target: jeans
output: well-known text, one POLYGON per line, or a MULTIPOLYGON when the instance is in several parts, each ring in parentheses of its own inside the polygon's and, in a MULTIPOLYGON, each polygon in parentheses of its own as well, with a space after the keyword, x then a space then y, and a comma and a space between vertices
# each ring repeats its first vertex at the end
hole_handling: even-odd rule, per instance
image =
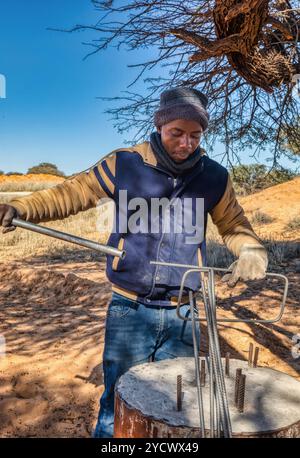
MULTIPOLYGON (((96 426, 93 434, 93 438, 113 438, 114 422, 114 390, 118 378, 133 366, 147 362, 151 359, 157 361, 179 357, 194 357, 191 321, 183 321, 176 315, 176 306, 157 306, 145 305, 115 293, 114 292, 107 312, 106 321, 105 342, 103 358, 104 384, 105 388, 100 401, 100 409, 96 426)), ((190 304, 185 304, 180 307, 181 314, 190 318, 190 304)), ((199 343, 199 327, 196 323, 196 338, 199 343)))

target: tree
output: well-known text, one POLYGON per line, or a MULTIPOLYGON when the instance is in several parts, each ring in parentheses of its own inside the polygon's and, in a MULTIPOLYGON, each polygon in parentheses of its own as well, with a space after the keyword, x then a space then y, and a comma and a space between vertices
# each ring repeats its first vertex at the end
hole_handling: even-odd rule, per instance
POLYGON ((11 172, 7 172, 6 175, 7 176, 16 175, 20 175, 18 176, 23 175, 23 173, 15 171, 9 171, 11 172))
POLYGON ((251 164, 249 165, 241 165, 235 166, 230 169, 230 173, 236 192, 241 195, 247 195, 256 192, 274 185, 288 181, 296 177, 297 174, 285 168, 275 168, 270 171, 268 171, 266 166, 262 164, 251 164))
POLYGON ((117 47, 126 46, 129 51, 149 47, 157 51, 157 57, 149 61, 128 66, 142 69, 129 87, 135 84, 141 76, 159 65, 170 68, 169 78, 148 76, 143 82, 149 84, 146 97, 126 90, 124 97, 100 97, 100 99, 117 102, 124 101, 124 105, 104 111, 112 115, 119 133, 127 132, 132 128, 137 128, 137 133, 127 143, 145 140, 153 129, 153 113, 157 107, 160 92, 175 85, 194 87, 206 93, 210 99, 209 109, 211 116, 210 130, 206 138, 206 147, 211 151, 217 138, 226 145, 225 155, 229 162, 238 158, 241 149, 252 148, 254 158, 262 148, 272 152, 273 167, 277 166, 281 154, 288 156, 293 154, 281 145, 280 138, 284 135, 289 143, 300 145, 300 134, 295 122, 299 115, 299 98, 294 89, 300 69, 300 10, 298 0, 146 0, 124 1, 117 6, 116 0, 92 0, 94 7, 103 14, 96 25, 79 24, 66 31, 93 30, 99 37, 88 44, 94 49, 85 57, 105 49, 117 41, 117 47), (289 129, 284 131, 284 125, 288 125, 289 129))
POLYGON ((61 176, 65 176, 64 172, 60 171, 55 164, 44 162, 39 164, 28 169, 27 173, 30 174, 47 174, 61 176))
POLYGON ((282 131, 282 133, 280 139, 281 143, 281 147, 288 152, 290 152, 296 156, 300 156, 300 145, 298 141, 298 136, 300 139, 300 118, 296 118, 295 123, 294 123, 296 127, 295 128, 297 132, 297 136, 290 138, 289 136, 289 132, 290 126, 285 124, 284 125, 282 131))

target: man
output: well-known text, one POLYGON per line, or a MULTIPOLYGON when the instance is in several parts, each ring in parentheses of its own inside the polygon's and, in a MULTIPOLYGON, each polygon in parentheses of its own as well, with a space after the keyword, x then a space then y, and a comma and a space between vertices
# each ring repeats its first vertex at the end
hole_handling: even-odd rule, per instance
MULTIPOLYGON (((11 220, 16 216, 34 222, 61 219, 96 206, 100 198, 112 198, 116 206, 116 225, 108 241, 109 245, 127 250, 125 260, 107 255, 107 276, 112 283, 113 295, 107 314, 103 364, 105 389, 100 401, 100 411, 93 437, 113 437, 114 390, 117 379, 133 365, 151 360, 159 360, 181 356, 193 356, 191 323, 181 321, 175 313, 181 278, 186 269, 154 264, 149 261, 160 261, 196 265, 206 265, 205 231, 209 212, 225 243, 238 259, 231 267, 233 272, 223 278, 232 287, 240 279, 247 280, 264 278, 268 261, 266 252, 237 202, 228 172, 224 167, 207 157, 199 145, 201 135, 208 128, 207 97, 196 89, 176 87, 161 93, 160 106, 154 117, 154 121, 157 131, 150 134, 150 140, 132 147, 115 150, 101 162, 86 173, 82 173, 49 190, 36 192, 24 198, 12 200, 11 205, 0 205, 0 222, 4 227, 4 232, 12 231, 11 220), (127 226, 134 216, 137 199, 151 205, 159 199, 167 199, 168 203, 162 213, 149 213, 148 209, 142 213, 140 231, 127 226), (189 216, 197 223, 184 225, 180 219, 183 209, 184 217, 189 216), (166 230, 164 217, 168 214, 172 229, 166 230), (149 221, 155 225, 149 229, 149 221)), ((188 290, 196 291, 200 287, 199 274, 192 274, 187 279, 180 313, 189 316, 188 290)))

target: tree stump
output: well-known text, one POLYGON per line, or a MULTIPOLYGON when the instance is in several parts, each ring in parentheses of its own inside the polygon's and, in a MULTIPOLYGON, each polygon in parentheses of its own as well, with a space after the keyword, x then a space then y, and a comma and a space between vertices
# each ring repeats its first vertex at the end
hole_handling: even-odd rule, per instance
MULTIPOLYGON (((115 438, 195 438, 200 437, 199 418, 195 374, 194 358, 177 358, 169 360, 139 365, 132 368, 119 379, 115 392, 115 438), (177 375, 182 375, 182 410, 177 410, 177 375)), ((232 427, 233 437, 253 438, 258 437, 300 437, 300 382, 287 374, 265 367, 249 367, 246 361, 231 359, 229 369, 229 376, 225 376, 225 381, 232 427), (246 377, 246 391, 244 409, 243 413, 238 412, 235 402, 235 377, 237 368, 241 368, 246 377)), ((209 391, 209 376, 207 372, 205 385, 202 389, 206 430, 206 437, 209 437, 209 420, 210 416, 209 391)), ((225 370, 225 360, 221 361, 225 370)))

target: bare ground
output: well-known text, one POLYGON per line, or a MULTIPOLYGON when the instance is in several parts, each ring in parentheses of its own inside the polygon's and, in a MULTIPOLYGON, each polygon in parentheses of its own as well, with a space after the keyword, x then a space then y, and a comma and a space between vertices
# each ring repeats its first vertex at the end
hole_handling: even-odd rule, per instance
MULTIPOLYGON (((0 265, 0 333, 6 337, 6 356, 0 356, 0 437, 89 437, 96 422, 99 398, 103 390, 102 357, 106 308, 111 295, 111 287, 104 274, 104 260, 94 261, 85 255, 80 259, 73 258, 63 262, 59 259, 36 258, 31 260, 0 265)), ((300 331, 299 305, 300 275, 292 271, 287 273, 290 283, 290 290, 285 313, 282 320, 275 324, 224 323, 219 325, 222 355, 229 351, 234 358, 247 359, 249 342, 253 342, 260 347, 259 365, 275 368, 300 379, 300 360, 292 357, 291 351, 293 344, 292 337, 300 331)), ((225 285, 217 281, 218 317, 273 318, 278 312, 282 293, 282 282, 272 279, 265 283, 257 282, 250 285, 241 284, 229 291, 225 285)), ((206 351, 206 325, 202 323, 202 352, 206 351)))
MULTIPOLYGON (((106 278, 104 260, 77 250, 66 250, 61 242, 26 232, 17 231, 0 238, 0 335, 5 336, 6 350, 5 356, 1 356, 2 349, 0 345, 0 437, 89 437, 96 422, 99 399, 103 390, 102 357, 106 309, 111 296, 111 287, 106 278)), ((281 321, 273 324, 219 323, 222 356, 229 351, 233 357, 247 359, 249 343, 252 342, 260 347, 259 365, 273 367, 300 379, 300 356, 294 359, 291 351, 294 345, 293 336, 300 333, 300 275, 299 228, 292 232, 285 228, 288 221, 299 214, 300 182, 298 178, 255 194, 239 199, 249 218, 259 210, 274 218, 273 222, 253 227, 260 236, 272 239, 268 246, 271 263, 269 270, 284 273, 288 276, 290 284, 286 310, 281 321)), ((282 295, 282 283, 272 278, 265 282, 238 285, 229 291, 223 283, 217 282, 218 318, 226 317, 259 318, 270 319, 277 315, 282 295)), ((60 230, 105 243, 106 239, 100 240, 96 226, 97 212, 93 209, 62 221, 45 224, 60 230)), ((210 252, 211 260, 210 265, 227 266, 232 260, 220 245, 220 240, 214 227, 210 252)), ((16 177, 17 188, 14 182, 0 183, 5 191, 33 191, 30 177, 16 177), (29 183, 18 183, 21 178, 29 183)), ((201 352, 207 351, 206 326, 202 322, 201 352)))
MULTIPOLYGON (((22 267, 17 264, 1 265, 0 294, 0 333, 6 337, 6 357, 0 356, 0 437, 89 437, 96 420, 98 409, 98 401, 103 389, 102 370, 102 356, 105 316, 106 309, 110 296, 110 286, 105 277, 102 264, 89 263, 83 268, 77 263, 78 270, 91 271, 91 276, 97 278, 97 282, 85 278, 81 278, 73 273, 64 274, 42 266, 22 267)), ((76 264, 69 265, 69 273, 76 269, 76 264)))

